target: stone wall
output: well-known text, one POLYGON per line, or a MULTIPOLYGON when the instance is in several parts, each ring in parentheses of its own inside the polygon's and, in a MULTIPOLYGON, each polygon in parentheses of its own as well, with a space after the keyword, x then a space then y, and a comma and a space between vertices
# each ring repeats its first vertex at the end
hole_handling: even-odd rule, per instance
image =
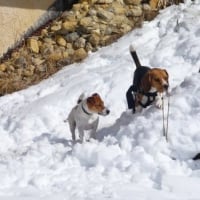
MULTIPOLYGON (((0 95, 4 95, 27 87, 40 81, 61 69, 62 67, 75 62, 79 62, 86 58, 90 51, 94 52, 100 47, 110 44, 133 29, 142 26, 144 20, 152 20, 157 14, 159 9, 152 7, 149 3, 144 4, 141 0, 79 0, 79 3, 74 3, 72 9, 61 13, 59 16, 45 26, 40 27, 35 33, 25 39, 22 45, 6 54, 6 57, 0 60, 0 95)), ((156 2, 153 4, 157 6, 158 0, 151 0, 156 2)))

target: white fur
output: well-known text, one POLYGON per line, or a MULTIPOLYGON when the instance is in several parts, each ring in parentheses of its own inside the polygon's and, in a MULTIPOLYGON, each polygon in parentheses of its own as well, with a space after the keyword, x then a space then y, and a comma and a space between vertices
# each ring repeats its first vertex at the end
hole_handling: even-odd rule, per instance
POLYGON ((149 92, 153 92, 151 93, 156 92, 158 93, 157 94, 157 95, 155 99, 155 104, 157 108, 162 108, 162 93, 160 93, 158 92, 157 91, 156 88, 152 87, 149 92))
MULTIPOLYGON (((81 95, 79 98, 78 103, 80 100, 80 103, 75 106, 71 111, 68 116, 68 120, 72 136, 72 140, 75 141, 76 139, 75 129, 77 128, 78 129, 80 141, 83 142, 90 139, 91 138, 96 138, 96 132, 98 125, 99 121, 99 117, 98 113, 93 113, 95 112, 90 111, 87 105, 87 99, 80 99, 84 97, 84 95, 81 95), (87 131, 87 135, 86 133, 87 131)), ((109 112, 106 108, 99 114, 103 115, 107 115, 109 112)))
POLYGON ((162 107, 163 102, 162 101, 162 93, 157 93, 157 95, 155 99, 155 104, 157 108, 161 109, 162 107))

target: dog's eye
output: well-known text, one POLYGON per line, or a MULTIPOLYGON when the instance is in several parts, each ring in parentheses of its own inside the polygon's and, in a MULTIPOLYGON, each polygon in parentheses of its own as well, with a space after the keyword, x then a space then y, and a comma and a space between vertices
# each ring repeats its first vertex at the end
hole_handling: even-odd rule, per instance
POLYGON ((102 106, 104 105, 100 104, 95 105, 98 107, 104 107, 102 106))
POLYGON ((157 82, 160 82, 160 79, 158 78, 153 79, 157 82))

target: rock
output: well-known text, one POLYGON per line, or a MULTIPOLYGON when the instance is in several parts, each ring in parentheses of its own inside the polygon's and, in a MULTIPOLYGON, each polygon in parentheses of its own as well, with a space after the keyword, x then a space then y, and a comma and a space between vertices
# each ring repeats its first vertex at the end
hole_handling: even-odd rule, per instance
POLYGON ((7 67, 7 71, 11 71, 14 72, 15 70, 14 66, 12 65, 8 65, 7 67))
POLYGON ((5 72, 7 68, 7 65, 3 63, 1 64, 0 65, 0 70, 1 72, 5 72))
POLYGON ((85 46, 86 51, 88 52, 93 50, 93 47, 92 46, 88 41, 85 46))
POLYGON ((92 16, 96 16, 97 12, 98 11, 93 8, 92 8, 88 11, 88 15, 92 17, 92 16))
POLYGON ((117 39, 123 34, 119 35, 121 34, 112 34, 114 35, 109 35, 102 37, 101 41, 100 42, 101 45, 103 46, 108 45, 115 41, 117 40, 115 39, 117 39))
POLYGON ((115 17, 114 17, 111 22, 112 25, 118 28, 120 28, 122 24, 131 24, 128 18, 124 15, 119 15, 115 17))
POLYGON ((60 68, 62 68, 62 67, 67 65, 72 64, 72 61, 70 57, 66 58, 65 58, 57 62, 57 66, 60 68))
POLYGON ((44 44, 41 46, 40 45, 40 50, 41 54, 45 56, 46 55, 50 54, 54 51, 54 47, 53 44, 46 43, 44 44))
POLYGON ((61 18, 65 21, 76 21, 76 16, 73 11, 64 11, 61 16, 61 18))
POLYGON ((39 53, 39 47, 37 39, 33 38, 29 38, 27 41, 27 45, 29 49, 30 48, 31 51, 35 53, 39 53))
POLYGON ((89 2, 86 2, 82 4, 82 10, 88 12, 90 8, 90 4, 87 3, 89 2))
MULTIPOLYGON (((99 25, 100 35, 103 36, 104 36, 107 28, 108 26, 108 24, 101 24, 99 25)), ((97 28, 94 30, 99 30, 97 28)), ((94 32, 93 30, 92 32, 94 32)))
POLYGON ((32 62, 35 66, 38 66, 44 63, 46 61, 44 59, 38 58, 34 58, 33 57, 32 62))
POLYGON ((62 36, 58 35, 56 37, 56 43, 61 46, 66 46, 67 42, 66 41, 62 36))
POLYGON ((111 9, 115 15, 115 17, 120 15, 124 15, 126 10, 125 8, 121 3, 117 2, 113 2, 111 8, 111 9))
POLYGON ((88 2, 83 2, 85 3, 80 3, 74 4, 72 10, 76 12, 76 11, 80 11, 83 15, 87 15, 86 14, 88 11, 90 6, 89 6, 88 2))
POLYGON ((67 43, 66 48, 69 49, 73 49, 73 47, 72 43, 67 43))
POLYGON ((81 4, 82 3, 86 2, 89 3, 91 5, 97 2, 99 0, 79 0, 81 4))
POLYGON ((107 21, 108 23, 114 16, 115 15, 111 12, 105 10, 101 8, 99 10, 98 8, 97 15, 97 16, 103 20, 107 21))
POLYGON ((61 29, 61 25, 59 24, 51 26, 51 28, 50 28, 52 32, 53 32, 57 31, 61 29))
POLYGON ((140 5, 141 4, 141 0, 124 0, 124 3, 128 5, 140 5))
POLYGON ((72 42, 76 41, 79 37, 78 33, 76 32, 72 32, 74 33, 70 33, 65 36, 65 38, 67 41, 68 42, 72 42))
POLYGON ((17 76, 22 76, 23 69, 21 68, 17 69, 16 72, 17 76))
POLYGON ((147 4, 143 4, 142 7, 143 10, 144 20, 149 21, 153 20, 158 14, 159 12, 160 11, 156 9, 151 5, 147 4))
POLYGON ((92 33, 89 39, 89 41, 92 45, 93 46, 95 47, 99 45, 100 41, 100 37, 101 38, 99 34, 95 33, 92 33))
POLYGON ((113 0, 98 0, 94 3, 103 4, 109 4, 113 2, 113 0))
POLYGON ((23 74, 25 77, 29 77, 33 75, 34 74, 35 66, 31 65, 30 65, 28 69, 24 70, 23 74))
POLYGON ((44 37, 48 36, 48 31, 45 27, 45 29, 42 29, 41 34, 42 37, 44 37))
POLYGON ((75 29, 77 25, 77 21, 64 21, 66 22, 62 23, 62 31, 68 32, 72 32, 76 30, 75 29))
POLYGON ((14 53, 13 51, 11 55, 12 59, 17 59, 20 55, 20 53, 16 51, 14 51, 14 53))
POLYGON ((75 49, 84 48, 85 46, 86 40, 82 37, 79 38, 75 41, 73 46, 74 46, 75 49))
POLYGON ((141 5, 143 6, 142 7, 143 11, 151 11, 151 8, 149 4, 145 3, 141 5))
POLYGON ((158 10, 160 5, 163 4, 161 3, 165 1, 154 0, 150 0, 149 3, 152 11, 153 10, 158 10))
POLYGON ((85 17, 81 19, 79 23, 80 26, 82 26, 86 28, 88 26, 93 26, 94 22, 93 24, 93 21, 91 17, 85 17))
POLYGON ((151 21, 152 20, 158 15, 159 11, 157 10, 144 10, 144 19, 148 21, 151 21))
POLYGON ((142 13, 142 8, 139 6, 131 6, 131 7, 128 11, 127 9, 126 15, 129 17, 138 17, 142 16, 143 12, 142 13))
POLYGON ((47 44, 43 44, 41 45, 40 46, 41 49, 41 46, 48 45, 46 46, 50 45, 54 44, 53 45, 57 43, 52 39, 53 38, 47 37, 43 39, 43 42, 47 44))
POLYGON ((73 47, 69 48, 67 48, 66 51, 67 52, 69 56, 73 56, 75 49, 74 51, 73 47))
MULTIPOLYGON (((52 38, 48 37, 47 37, 43 39, 43 43, 44 42, 48 44, 56 44, 56 43, 52 38)), ((41 47, 41 46, 40 45, 40 47, 41 47)))
POLYGON ((14 65, 15 63, 16 67, 21 68, 26 68, 28 64, 28 63, 25 57, 24 56, 20 56, 20 57, 16 59, 14 65))
POLYGON ((113 27, 111 26, 107 26, 104 31, 104 35, 111 35, 113 31, 113 27))
POLYGON ((126 24, 122 24, 121 28, 120 29, 122 33, 122 34, 129 33, 127 32, 131 31, 132 27, 131 26, 126 24))
POLYGON ((72 10, 73 11, 80 11, 82 8, 83 3, 77 3, 73 5, 72 10))
POLYGON ((80 61, 87 57, 88 54, 87 53, 84 48, 80 48, 80 49, 75 50, 73 58, 74 61, 80 61))
POLYGON ((48 60, 52 62, 61 60, 62 58, 63 60, 63 56, 62 52, 52 52, 47 58, 48 60))
POLYGON ((69 53, 66 51, 62 53, 63 55, 63 59, 69 58, 69 53))
POLYGON ((95 22, 94 18, 90 17, 84 17, 84 18, 80 20, 79 24, 80 26, 79 25, 78 31, 80 31, 82 33, 89 34, 94 30, 99 28, 99 24, 95 22))
POLYGON ((46 72, 48 67, 47 68, 47 64, 44 64, 36 67, 36 71, 41 72, 46 72))

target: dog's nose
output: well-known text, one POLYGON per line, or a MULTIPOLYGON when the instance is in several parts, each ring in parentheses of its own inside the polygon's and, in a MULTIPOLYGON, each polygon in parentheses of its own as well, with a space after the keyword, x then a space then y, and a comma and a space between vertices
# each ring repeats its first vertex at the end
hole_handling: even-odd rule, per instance
POLYGON ((110 110, 106 108, 105 107, 103 111, 98 113, 100 115, 106 116, 107 115, 110 113, 110 110))
POLYGON ((107 116, 110 112, 110 110, 107 109, 106 112, 107 116))
POLYGON ((164 87, 165 90, 168 90, 169 86, 168 84, 165 84, 164 87))

